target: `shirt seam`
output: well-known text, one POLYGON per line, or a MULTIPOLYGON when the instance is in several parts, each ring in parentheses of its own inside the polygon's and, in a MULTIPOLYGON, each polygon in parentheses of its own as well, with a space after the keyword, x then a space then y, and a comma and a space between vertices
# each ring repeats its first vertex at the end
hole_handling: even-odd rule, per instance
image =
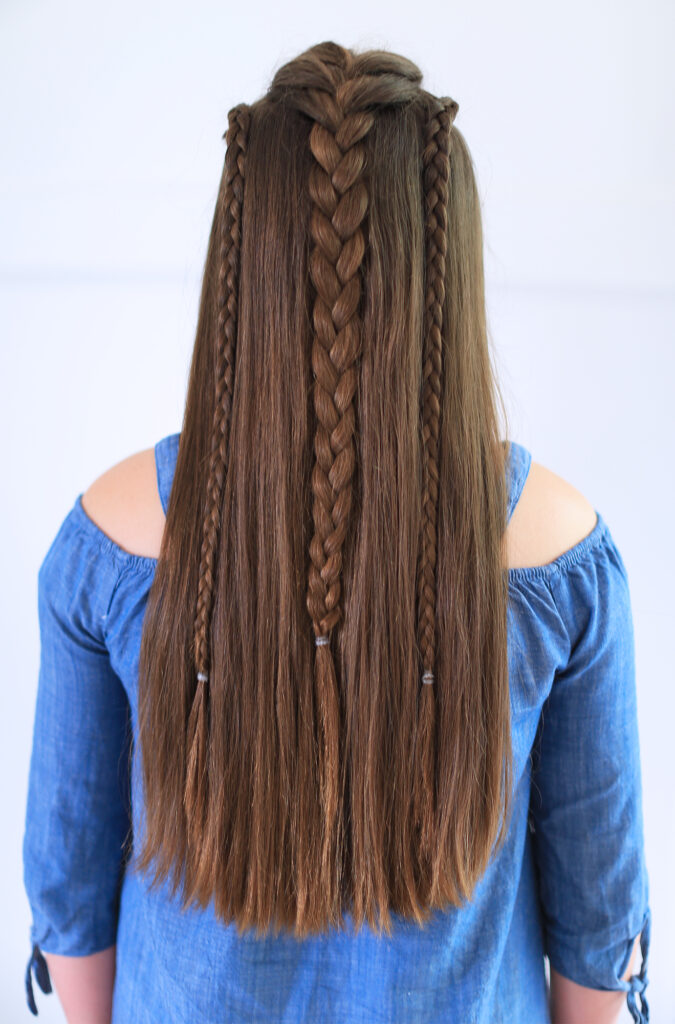
POLYGON ((114 599, 122 580, 129 572, 134 567, 127 565, 123 565, 118 573, 109 597, 106 610, 102 620, 102 636, 106 649, 108 646, 108 632, 109 618, 114 599))

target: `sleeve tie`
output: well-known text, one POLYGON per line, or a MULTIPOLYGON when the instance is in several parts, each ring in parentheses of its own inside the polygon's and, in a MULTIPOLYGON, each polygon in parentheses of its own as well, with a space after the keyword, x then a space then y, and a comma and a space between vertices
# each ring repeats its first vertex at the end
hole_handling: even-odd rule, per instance
POLYGON ((633 974, 629 980, 631 986, 627 994, 627 1006, 633 1020, 637 1024, 649 1024, 649 1005, 645 993, 648 982, 647 968, 650 939, 651 917, 651 911, 648 907, 640 939, 640 943, 642 958, 641 968, 638 974, 633 974), (636 999, 638 994, 640 997, 641 1009, 637 1008, 636 999))
POLYGON ((32 951, 26 969, 25 979, 26 995, 28 1006, 32 1014, 38 1016, 38 1011, 34 996, 31 971, 34 969, 36 978, 39 986, 43 993, 48 994, 52 992, 51 982, 48 967, 45 959, 37 944, 33 944, 32 951))

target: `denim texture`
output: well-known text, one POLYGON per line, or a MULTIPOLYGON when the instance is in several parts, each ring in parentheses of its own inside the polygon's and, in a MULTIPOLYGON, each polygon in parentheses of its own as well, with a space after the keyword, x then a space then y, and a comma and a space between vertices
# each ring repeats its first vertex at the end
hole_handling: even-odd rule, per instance
MULTIPOLYGON (((601 514, 589 535, 546 566, 509 569, 509 659, 514 767, 514 809, 506 843, 488 867, 468 905, 436 913, 425 929, 394 915, 394 936, 379 938, 366 926, 356 935, 347 914, 347 930, 309 939, 242 937, 215 919, 212 906, 182 913, 165 886, 151 895, 141 878, 126 868, 132 837, 142 835, 143 817, 137 737, 137 673, 142 621, 156 560, 124 551, 86 515, 79 494, 58 530, 37 573, 41 651, 23 845, 24 883, 32 915, 25 983, 28 1007, 37 1014, 32 976, 44 993, 51 990, 43 952, 80 956, 118 945, 112 1024, 212 1024, 313 1022, 351 1024, 550 1024, 544 956, 558 972, 586 987, 625 990, 634 1021, 650 1020, 645 994, 651 918, 643 830, 633 628, 628 577, 623 561, 601 514), (629 981, 622 980, 635 938, 642 929, 642 966, 629 981)), ((180 436, 172 433, 155 445, 158 488, 166 512, 180 436)), ((532 464, 530 452, 512 441, 507 469, 510 518, 532 464)))

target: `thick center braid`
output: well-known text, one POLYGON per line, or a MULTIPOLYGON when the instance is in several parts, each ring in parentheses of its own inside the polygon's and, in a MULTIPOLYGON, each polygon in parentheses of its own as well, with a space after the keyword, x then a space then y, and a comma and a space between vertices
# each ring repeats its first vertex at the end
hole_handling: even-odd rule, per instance
POLYGON ((322 855, 323 882, 336 901, 334 859, 341 846, 341 837, 334 833, 339 817, 340 787, 340 706, 333 656, 329 645, 331 629, 340 621, 342 554, 352 503, 352 483, 356 459, 354 396, 357 384, 356 362, 361 342, 359 306, 361 294, 360 270, 366 245, 362 226, 369 200, 362 174, 364 163, 363 139, 375 121, 372 111, 349 111, 350 81, 339 84, 334 97, 325 97, 323 121, 315 121, 310 132, 310 147, 316 162, 310 173, 309 190, 312 206, 310 223, 311 245, 309 272, 316 294, 313 310, 314 339, 311 358, 314 375, 314 405, 317 423, 314 444, 315 461, 311 479, 314 532, 309 548, 310 558, 307 603, 316 639, 315 683, 321 724, 320 772, 323 808, 326 822, 322 855))
POLYGON ((368 206, 368 192, 363 177, 365 161, 364 140, 374 123, 376 107, 407 102, 419 95, 420 72, 412 62, 387 54, 364 54, 361 58, 333 44, 320 44, 282 68, 276 75, 269 94, 285 101, 313 119, 308 142, 314 159, 309 178, 311 248, 308 268, 315 295, 312 318, 314 334, 311 355, 314 383, 313 397, 317 423, 314 444, 315 461, 311 475, 314 533, 310 542, 307 605, 315 633, 315 689, 320 727, 319 766, 323 820, 321 886, 336 905, 342 838, 339 833, 340 771, 340 704, 330 636, 341 617, 341 580, 343 547, 349 523, 356 458, 354 397, 358 379, 357 364, 361 343, 361 268, 366 245, 363 226, 368 206))
POLYGON ((355 465, 355 416, 353 400, 357 384, 356 364, 361 342, 360 302, 361 292, 360 274, 365 248, 363 225, 368 205, 368 193, 363 178, 365 156, 363 140, 373 126, 376 108, 408 102, 418 96, 421 73, 415 64, 397 55, 375 51, 359 55, 329 42, 307 50, 276 73, 269 95, 280 97, 313 119, 309 142, 315 161, 310 174, 309 191, 312 204, 310 227, 312 245, 309 262, 310 275, 316 294, 313 311, 314 339, 311 358, 314 375, 314 403, 317 419, 312 477, 314 535, 311 542, 307 604, 318 648, 329 650, 329 635, 342 616, 340 607, 342 554, 352 502, 352 481, 355 465))
POLYGON ((416 65, 397 55, 374 52, 357 56, 328 42, 312 49, 278 71, 270 92, 279 94, 313 119, 309 142, 315 161, 310 174, 309 191, 312 204, 310 227, 312 245, 309 263, 310 276, 316 293, 313 311, 314 342, 311 348, 317 428, 314 447, 316 459, 312 474, 314 534, 311 543, 307 605, 319 646, 326 646, 331 630, 340 620, 342 552, 352 501, 352 481, 355 464, 355 417, 353 400, 357 384, 356 364, 361 342, 360 302, 361 292, 360 274, 365 248, 363 226, 369 199, 363 176, 365 154, 362 142, 374 123, 376 108, 407 102, 419 95, 420 72, 416 65))
MULTIPOLYGON (((425 216, 426 262, 426 281, 424 323, 422 414, 423 469, 422 515, 417 587, 419 644, 423 667, 422 684, 433 684, 436 646, 436 581, 438 485, 438 445, 442 382, 443 314, 445 287, 450 159, 450 129, 459 105, 449 98, 434 100, 425 131, 425 143, 422 156, 425 216)), ((422 685, 418 719, 420 784, 417 790, 417 818, 422 830, 422 846, 429 852, 432 846, 434 814, 435 720, 435 698, 433 685, 422 685)))
POLYGON ((368 205, 368 193, 362 178, 364 155, 361 141, 374 123, 374 113, 366 111, 344 112, 350 81, 338 87, 334 101, 327 102, 327 127, 315 121, 310 134, 310 147, 316 161, 311 171, 309 189, 312 200, 310 274, 316 293, 313 312, 314 342, 312 349, 312 366, 315 378, 314 399, 317 421, 314 449, 316 458, 311 478, 315 532, 310 545, 309 589, 307 603, 317 637, 327 635, 340 618, 340 582, 343 546, 352 502, 352 481, 355 464, 355 417, 353 400, 357 384, 356 360, 360 349, 360 270, 366 245, 362 225, 368 205))
POLYGON ((206 688, 209 668, 209 630, 212 607, 221 514, 222 495, 226 472, 233 388, 238 306, 238 290, 245 161, 250 118, 248 106, 241 104, 229 110, 224 172, 225 183, 221 221, 216 360, 216 388, 207 489, 206 511, 203 526, 196 613, 194 625, 194 650, 197 684, 187 726, 187 772, 184 804, 188 823, 188 837, 198 841, 201 833, 207 793, 206 760, 208 733, 206 688))

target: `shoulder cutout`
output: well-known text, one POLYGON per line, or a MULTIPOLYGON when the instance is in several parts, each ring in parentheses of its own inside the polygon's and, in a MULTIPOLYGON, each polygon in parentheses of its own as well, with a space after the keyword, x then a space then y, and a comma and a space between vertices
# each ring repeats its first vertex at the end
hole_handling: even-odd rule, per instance
POLYGON ((95 480, 82 496, 82 505, 89 518, 113 541, 128 553, 145 557, 158 558, 165 520, 158 489, 156 461, 154 448, 149 448, 128 457, 112 467, 95 480))
POLYGON ((523 489, 506 531, 507 565, 511 568, 532 567, 550 563, 585 538, 593 529, 597 521, 596 512, 591 502, 570 483, 542 465, 532 461, 523 489))

